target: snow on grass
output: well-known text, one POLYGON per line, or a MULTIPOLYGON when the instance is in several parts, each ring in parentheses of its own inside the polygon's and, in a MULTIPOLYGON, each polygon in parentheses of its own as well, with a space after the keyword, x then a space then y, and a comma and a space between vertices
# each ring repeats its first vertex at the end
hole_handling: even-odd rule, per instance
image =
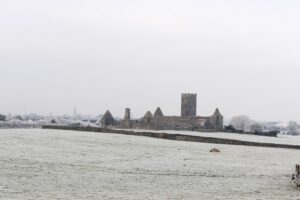
POLYGON ((291 200, 298 199, 300 190, 296 189, 290 179, 295 163, 300 162, 300 150, 239 146, 221 145, 165 140, 153 138, 103 133, 82 132, 58 130, 22 130, 0 130, 0 199, 112 199, 242 199, 246 200, 255 199, 287 199, 291 200), (209 153, 210 149, 217 147, 222 153, 209 153))

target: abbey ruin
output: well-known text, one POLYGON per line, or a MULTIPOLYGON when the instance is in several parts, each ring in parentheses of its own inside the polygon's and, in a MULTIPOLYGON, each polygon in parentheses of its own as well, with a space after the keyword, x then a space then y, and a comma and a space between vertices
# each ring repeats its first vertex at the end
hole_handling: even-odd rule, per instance
POLYGON ((205 116, 197 116, 197 94, 181 94, 181 116, 164 116, 162 110, 158 107, 153 115, 149 110, 142 118, 138 119, 131 119, 130 108, 126 108, 125 113, 124 119, 119 122, 115 121, 110 112, 108 111, 105 113, 101 121, 103 126, 112 126, 117 128, 132 129, 142 129, 165 130, 203 130, 201 129, 222 130, 223 128, 223 117, 217 108, 213 114, 214 115, 203 117, 205 116))

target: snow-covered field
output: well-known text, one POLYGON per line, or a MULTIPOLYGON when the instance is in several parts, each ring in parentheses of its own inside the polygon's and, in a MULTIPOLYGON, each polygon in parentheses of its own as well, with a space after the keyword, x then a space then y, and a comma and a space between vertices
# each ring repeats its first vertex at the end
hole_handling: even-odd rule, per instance
POLYGON ((295 200, 300 198, 300 190, 295 188, 290 179, 295 163, 300 162, 300 150, 222 145, 175 141, 143 137, 112 134, 51 130, 28 129, 26 130, 0 130, 0 199, 18 199, 22 200, 31 199, 154 199, 240 199, 256 199, 295 200), (209 150, 214 147, 220 149, 222 153, 209 153, 209 150))

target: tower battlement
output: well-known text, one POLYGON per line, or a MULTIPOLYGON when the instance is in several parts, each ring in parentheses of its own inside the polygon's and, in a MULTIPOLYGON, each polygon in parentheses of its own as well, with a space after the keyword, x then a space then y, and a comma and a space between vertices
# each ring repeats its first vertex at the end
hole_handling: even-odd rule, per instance
POLYGON ((197 97, 197 94, 191 93, 182 93, 181 95, 183 99, 183 97, 186 98, 193 97, 197 97))

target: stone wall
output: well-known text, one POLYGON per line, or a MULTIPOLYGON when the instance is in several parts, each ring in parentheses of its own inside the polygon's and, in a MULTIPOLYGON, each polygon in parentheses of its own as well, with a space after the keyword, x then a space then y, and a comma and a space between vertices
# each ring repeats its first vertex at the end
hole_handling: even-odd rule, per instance
POLYGON ((143 129, 164 130, 190 130, 211 129, 215 129, 214 127, 210 125, 210 118, 208 117, 190 117, 168 116, 153 116, 150 112, 146 112, 148 113, 141 119, 135 120, 130 120, 124 119, 119 128, 124 128, 143 129))
POLYGON ((218 130, 222 130, 223 128, 223 117, 220 113, 218 108, 217 108, 213 115, 210 118, 211 129, 212 128, 218 130))
POLYGON ((47 129, 59 129, 63 130, 84 131, 97 132, 110 133, 130 135, 141 136, 152 137, 156 138, 173 140, 186 141, 194 142, 211 143, 219 144, 238 145, 254 146, 261 147, 285 148, 292 149, 300 149, 300 145, 277 144, 269 143, 264 143, 245 141, 229 139, 221 138, 207 137, 188 135, 176 134, 172 134, 160 132, 133 131, 129 130, 120 130, 104 128, 94 127, 71 126, 51 125, 43 125, 42 128, 47 129))
POLYGON ((153 120, 153 129, 160 130, 195 130, 204 127, 205 123, 206 120, 202 119, 198 117, 188 117, 168 116, 164 116, 162 117, 155 117, 153 120))
POLYGON ((102 126, 106 126, 115 125, 118 123, 116 121, 109 110, 107 110, 103 116, 101 120, 101 121, 102 126))

